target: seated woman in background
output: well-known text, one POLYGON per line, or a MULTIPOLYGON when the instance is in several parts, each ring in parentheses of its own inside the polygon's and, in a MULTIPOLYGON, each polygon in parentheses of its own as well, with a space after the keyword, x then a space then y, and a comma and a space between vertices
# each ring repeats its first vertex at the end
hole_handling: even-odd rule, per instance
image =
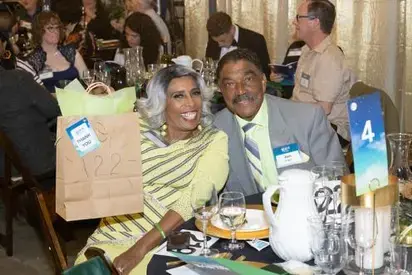
POLYGON ((146 274, 147 264, 151 257, 150 251, 161 243, 163 235, 167 235, 185 221, 192 217, 191 198, 193 187, 196 192, 197 200, 209 200, 213 185, 217 191, 223 189, 228 173, 228 150, 227 145, 228 139, 225 133, 216 129, 211 126, 212 118, 209 107, 212 94, 207 88, 201 76, 192 70, 183 66, 175 65, 163 69, 156 73, 149 83, 147 89, 148 98, 138 100, 138 107, 141 117, 140 127, 143 183, 145 208, 143 213, 103 218, 98 228, 89 238, 86 246, 79 254, 76 263, 85 261, 84 252, 90 247, 97 247, 103 249, 114 261, 114 265, 120 274, 146 274))
POLYGON ((62 46, 61 43, 64 37, 64 33, 60 19, 56 13, 47 11, 45 11, 38 14, 35 19, 33 26, 33 37, 36 48, 29 56, 27 60, 40 76, 46 88, 53 94, 55 90, 55 86, 59 86, 59 81, 64 80, 73 80, 83 73, 87 68, 82 57, 77 51, 73 45, 68 45, 62 46))
MULTIPOLYGON (((161 38, 159 33, 155 25, 148 15, 137 12, 131 15, 126 19, 124 31, 125 40, 122 48, 141 46, 143 47, 143 57, 145 65, 158 63, 159 53, 159 49, 161 45, 161 38)), ((116 53, 114 61, 120 65, 124 65, 124 56, 120 49, 116 53)))
POLYGON ((162 41, 163 45, 167 43, 168 47, 168 52, 171 52, 171 39, 169 31, 165 23, 162 18, 158 15, 154 9, 155 4, 153 0, 125 0, 125 6, 126 10, 130 13, 138 12, 143 13, 149 16, 155 24, 161 36, 162 41))

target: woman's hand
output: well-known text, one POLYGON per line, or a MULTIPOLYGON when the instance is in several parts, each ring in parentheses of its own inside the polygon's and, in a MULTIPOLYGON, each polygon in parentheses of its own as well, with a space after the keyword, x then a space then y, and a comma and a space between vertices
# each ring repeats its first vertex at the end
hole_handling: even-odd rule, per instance
POLYGON ((114 267, 118 271, 119 275, 122 275, 129 274, 145 256, 144 249, 140 249, 138 248, 134 245, 129 249, 128 250, 117 257, 115 259, 113 263, 114 267))
POLYGON ((281 74, 277 74, 273 72, 271 72, 270 77, 270 79, 271 81, 279 83, 283 81, 284 78, 283 77, 281 74))
POLYGON ((116 30, 120 32, 123 32, 125 20, 124 18, 119 18, 121 19, 112 19, 110 22, 111 26, 116 30))

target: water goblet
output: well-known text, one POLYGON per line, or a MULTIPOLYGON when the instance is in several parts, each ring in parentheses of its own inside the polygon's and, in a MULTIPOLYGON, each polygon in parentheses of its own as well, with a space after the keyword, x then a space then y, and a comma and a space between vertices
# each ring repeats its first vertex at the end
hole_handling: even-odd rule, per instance
POLYGON ((81 78, 87 86, 88 86, 93 83, 95 75, 94 76, 94 71, 92 70, 86 70, 82 72, 81 78))
POLYGON ((323 271, 323 274, 330 275, 336 274, 341 270, 342 270, 346 263, 346 249, 344 237, 340 226, 336 226, 332 223, 331 225, 324 225, 321 227, 312 227, 311 230, 312 241, 311 246, 312 253, 313 253, 316 265, 323 271))
POLYGON ((372 247, 374 247, 376 243, 378 232, 378 227, 376 213, 373 209, 369 208, 351 207, 347 207, 342 214, 342 225, 344 230, 345 240, 351 249, 355 249, 355 259, 348 259, 348 265, 351 270, 359 271, 359 274, 365 274, 365 268, 373 269, 373 257, 371 251, 372 247))
POLYGON ((198 188, 194 185, 191 192, 191 204, 194 214, 195 218, 202 222, 203 242, 203 248, 200 255, 205 256, 212 256, 217 254, 218 250, 209 248, 207 242, 207 226, 210 219, 216 214, 217 214, 219 205, 218 202, 217 192, 214 185, 206 192, 204 192, 205 190, 201 188, 198 188))
POLYGON ((104 61, 96 61, 94 64, 94 69, 96 81, 100 81, 103 82, 102 80, 103 76, 104 78, 103 73, 108 70, 107 69, 106 65, 104 61))
POLYGON ((224 249, 232 251, 241 249, 244 247, 244 243, 241 243, 236 240, 236 229, 243 225, 246 219, 246 207, 245 198, 243 194, 239 192, 225 192, 220 195, 219 202, 219 212, 220 218, 225 225, 230 228, 231 234, 231 241, 222 245, 224 249))

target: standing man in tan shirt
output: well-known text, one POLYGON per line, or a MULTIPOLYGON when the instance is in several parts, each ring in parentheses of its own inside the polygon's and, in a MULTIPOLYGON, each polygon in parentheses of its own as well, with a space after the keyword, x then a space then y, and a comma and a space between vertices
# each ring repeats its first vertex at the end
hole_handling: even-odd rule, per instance
POLYGON ((295 78, 295 86, 293 92, 292 100, 317 104, 321 106, 325 112, 330 123, 337 133, 342 146, 347 145, 350 139, 348 116, 346 103, 349 98, 349 91, 351 87, 355 82, 356 78, 346 63, 344 55, 337 45, 333 44, 329 35, 332 31, 336 15, 335 6, 327 0, 307 0, 300 5, 294 24, 296 28, 298 38, 304 41, 306 44, 302 49, 302 54, 299 60, 295 78))

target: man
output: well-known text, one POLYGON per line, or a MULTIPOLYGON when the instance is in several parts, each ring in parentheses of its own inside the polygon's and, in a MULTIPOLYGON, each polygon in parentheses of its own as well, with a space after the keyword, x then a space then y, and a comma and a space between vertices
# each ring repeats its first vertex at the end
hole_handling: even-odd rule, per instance
POLYGON ((0 66, 7 70, 10 69, 17 69, 25 71, 31 74, 34 80, 41 85, 43 85, 42 81, 38 74, 28 62, 21 59, 16 56, 18 49, 14 42, 13 38, 13 30, 16 26, 16 22, 15 18, 13 14, 6 10, 2 10, 2 7, 0 3, 0 31, 1 39, 5 41, 5 52, 0 58, 0 66))
POLYGON ((292 100, 317 104, 322 107, 328 119, 338 134, 339 140, 342 146, 347 145, 350 139, 348 117, 346 105, 349 95, 349 91, 352 85, 356 82, 356 78, 345 62, 345 58, 343 53, 338 46, 332 43, 330 36, 334 23, 336 15, 335 6, 330 2, 326 0, 309 0, 302 3, 298 10, 294 24, 296 28, 298 38, 304 41, 306 44, 302 49, 302 54, 299 60, 295 78, 295 86, 293 92, 292 100))
POLYGON ((263 67, 263 70, 268 78, 270 73, 268 65, 270 62, 268 51, 265 39, 261 34, 252 31, 233 24, 230 16, 223 12, 217 12, 210 17, 207 22, 207 29, 209 36, 209 38, 206 50, 206 57, 210 57, 214 60, 218 60, 224 56, 227 53, 237 48, 245 48, 255 52, 258 56, 263 67))
POLYGON ((326 164, 331 161, 344 161, 341 148, 337 137, 327 120, 321 107, 311 104, 299 103, 265 94, 266 84, 266 78, 262 71, 258 58, 253 52, 245 49, 237 49, 227 54, 220 60, 217 70, 218 84, 225 100, 227 108, 217 114, 215 120, 215 126, 226 132, 229 137, 230 174, 225 189, 229 191, 238 191, 248 195, 264 191, 269 184, 277 184, 277 177, 283 170, 292 168, 309 169, 316 165, 326 164), (292 153, 288 159, 279 150, 292 153))
MULTIPOLYGON (((49 130, 47 122, 57 118, 60 112, 57 102, 50 94, 47 90, 35 82, 30 74, 26 72, 18 70, 6 70, 0 66, 0 130, 9 137, 24 166, 28 168, 32 174, 38 178, 40 186, 42 190, 51 190, 55 182, 54 174, 55 168, 55 152, 54 143, 52 139, 53 136, 49 130)), ((6 42, 4 30, 0 29, 0 56, 4 55, 6 42)), ((0 164, 0 177, 3 172, 4 165, 0 164)), ((0 155, 4 154, 0 151, 0 155)))

